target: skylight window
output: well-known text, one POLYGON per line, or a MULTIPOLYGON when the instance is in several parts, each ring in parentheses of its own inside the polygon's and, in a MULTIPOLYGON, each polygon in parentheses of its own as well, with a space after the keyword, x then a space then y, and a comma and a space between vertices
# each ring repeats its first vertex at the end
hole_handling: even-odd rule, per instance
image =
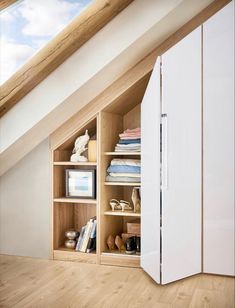
POLYGON ((25 0, 21 1, 18 1, 13 5, 0 12, 0 84, 3 84, 7 80, 24 64, 43 47, 57 34, 68 25, 68 24, 72 19, 80 14, 91 2, 91 0, 25 0))

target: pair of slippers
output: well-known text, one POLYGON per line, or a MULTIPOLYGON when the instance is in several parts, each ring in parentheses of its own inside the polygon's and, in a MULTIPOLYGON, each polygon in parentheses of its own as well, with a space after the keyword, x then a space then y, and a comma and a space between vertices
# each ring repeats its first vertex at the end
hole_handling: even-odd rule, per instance
POLYGON ((119 210, 123 211, 124 212, 126 210, 133 210, 130 204, 130 202, 123 200, 118 201, 117 199, 111 199, 109 203, 112 210, 112 211, 119 210))

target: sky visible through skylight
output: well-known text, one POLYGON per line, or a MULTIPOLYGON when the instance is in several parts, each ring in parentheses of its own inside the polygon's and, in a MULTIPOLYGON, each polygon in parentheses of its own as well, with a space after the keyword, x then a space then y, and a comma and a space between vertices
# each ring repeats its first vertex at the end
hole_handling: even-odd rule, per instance
POLYGON ((0 12, 0 84, 2 84, 8 79, 26 62, 51 40, 56 34, 66 27, 73 18, 79 15, 80 12, 91 3, 91 0, 24 0, 22 1, 17 1, 15 5, 11 6, 0 12))

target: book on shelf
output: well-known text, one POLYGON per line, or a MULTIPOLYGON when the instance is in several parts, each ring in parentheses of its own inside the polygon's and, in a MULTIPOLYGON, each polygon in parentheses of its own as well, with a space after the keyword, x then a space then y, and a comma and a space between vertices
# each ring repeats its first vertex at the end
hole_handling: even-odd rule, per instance
POLYGON ((97 222, 95 219, 94 221, 91 232, 89 240, 87 246, 86 252, 89 253, 94 250, 96 249, 96 228, 97 222))
POLYGON ((93 217, 88 221, 86 225, 82 227, 78 241, 76 246, 76 250, 83 252, 88 252, 88 253, 94 250, 96 239, 96 226, 97 222, 96 221, 96 217, 93 217))

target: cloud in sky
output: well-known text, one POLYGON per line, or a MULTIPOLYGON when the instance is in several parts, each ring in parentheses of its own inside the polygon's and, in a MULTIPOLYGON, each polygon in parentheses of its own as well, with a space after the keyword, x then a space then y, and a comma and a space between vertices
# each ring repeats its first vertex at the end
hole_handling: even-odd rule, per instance
POLYGON ((0 82, 3 83, 31 57, 60 31, 76 16, 92 1, 90 0, 24 0, 6 10, 2 11, 0 15, 0 25, 1 29, 0 36, 1 41, 0 54, 0 82))

